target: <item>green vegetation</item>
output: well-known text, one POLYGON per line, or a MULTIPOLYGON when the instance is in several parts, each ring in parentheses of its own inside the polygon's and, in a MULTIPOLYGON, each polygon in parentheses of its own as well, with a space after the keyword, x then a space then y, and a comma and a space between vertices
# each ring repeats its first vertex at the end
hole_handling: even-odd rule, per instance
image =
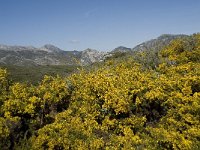
POLYGON ((43 66, 25 66, 7 65, 0 65, 1 68, 6 68, 8 73, 9 73, 9 79, 13 81, 13 82, 30 83, 36 85, 43 79, 44 75, 55 76, 59 75, 59 76, 63 77, 67 76, 76 70, 78 66, 74 66, 68 65, 69 66, 63 65, 64 66, 58 65, 54 65, 56 66, 51 65, 43 66))
MULTIPOLYGON (((142 62, 142 59, 132 60, 134 59, 111 59, 106 61, 104 65, 100 64, 98 70, 95 66, 93 70, 81 70, 77 73, 65 78, 47 76, 36 86, 27 86, 26 84, 18 83, 11 84, 8 80, 7 71, 0 68, 0 147, 3 149, 52 149, 56 150, 69 149, 107 149, 125 149, 149 149, 155 150, 159 149, 184 150, 196 150, 200 149, 200 62, 200 34, 196 34, 186 39, 180 39, 176 40, 155 55, 158 59, 155 65, 148 67, 146 61, 142 62)), ((142 51, 139 55, 148 61, 148 54, 142 51)))

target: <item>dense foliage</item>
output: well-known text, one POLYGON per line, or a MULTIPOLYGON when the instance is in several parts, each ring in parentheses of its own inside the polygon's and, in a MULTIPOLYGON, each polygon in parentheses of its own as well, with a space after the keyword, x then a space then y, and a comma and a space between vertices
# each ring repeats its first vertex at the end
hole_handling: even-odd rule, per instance
POLYGON ((14 82, 27 83, 35 85, 38 85, 39 82, 41 82, 44 76, 45 75, 54 76, 54 77, 58 75, 62 77, 68 76, 69 75, 76 71, 77 67, 79 67, 80 66, 70 65, 48 65, 28 66, 24 66, 10 65, 0 64, 0 68, 6 69, 8 73, 8 78, 14 82))
MULTIPOLYGON (((196 34, 188 38, 176 40, 157 54, 159 60, 154 67, 146 67, 146 63, 139 63, 135 60, 108 60, 100 68, 87 71, 82 70, 78 73, 66 78, 45 76, 42 82, 37 86, 28 86, 25 84, 17 83, 11 84, 8 79, 6 70, 0 68, 0 148, 5 149, 83 149, 154 149, 181 149, 186 150, 193 149, 195 150, 200 149, 200 34, 196 34)), ((145 53, 141 52, 141 57, 148 59, 145 53)))

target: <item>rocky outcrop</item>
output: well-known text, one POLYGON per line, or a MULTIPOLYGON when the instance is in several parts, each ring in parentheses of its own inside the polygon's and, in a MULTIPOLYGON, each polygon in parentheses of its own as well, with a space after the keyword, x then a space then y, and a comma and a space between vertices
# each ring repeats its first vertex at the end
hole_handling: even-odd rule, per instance
POLYGON ((89 48, 81 52, 81 63, 85 65, 90 64, 95 62, 99 62, 103 61, 105 56, 107 53, 108 52, 103 52, 92 49, 89 49, 89 48))

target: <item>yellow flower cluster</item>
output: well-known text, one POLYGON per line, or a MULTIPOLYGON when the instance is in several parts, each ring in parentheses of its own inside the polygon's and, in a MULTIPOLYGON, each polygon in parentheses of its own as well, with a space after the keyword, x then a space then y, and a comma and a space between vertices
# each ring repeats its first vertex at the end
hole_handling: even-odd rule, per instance
MULTIPOLYGON (((200 33, 187 38, 174 41, 167 47, 159 53, 160 64, 154 69, 145 68, 143 64, 139 64, 130 59, 120 61, 109 60, 98 69, 90 70, 80 70, 80 72, 65 78, 45 76, 42 82, 37 86, 29 86, 19 83, 9 84, 5 70, 0 69, 0 84, 1 88, 0 105, 0 146, 4 149, 76 149, 80 150, 85 149, 125 150, 130 149, 181 149, 185 150, 196 149, 200 149, 200 55, 200 33)), ((142 51, 141 56, 146 58, 146 54, 142 51)))

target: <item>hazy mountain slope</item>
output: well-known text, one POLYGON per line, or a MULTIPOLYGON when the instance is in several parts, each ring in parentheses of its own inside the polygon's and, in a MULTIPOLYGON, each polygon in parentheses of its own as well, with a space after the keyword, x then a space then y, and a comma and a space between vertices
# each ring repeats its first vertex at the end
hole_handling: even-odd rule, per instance
POLYGON ((120 46, 111 51, 112 52, 127 52, 131 51, 131 48, 129 48, 122 46, 120 46))
POLYGON ((103 52, 92 49, 87 49, 83 51, 65 51, 53 45, 49 44, 47 44, 40 48, 38 48, 30 46, 14 46, 0 45, 0 64, 9 65, 27 66, 48 65, 86 65, 91 64, 96 62, 100 62, 104 60, 109 57, 115 57, 117 54, 117 58, 120 58, 121 54, 119 53, 126 53, 130 54, 135 55, 135 52, 142 51, 146 51, 150 53, 155 53, 160 50, 164 47, 168 45, 172 40, 179 38, 184 38, 188 36, 186 35, 178 35, 164 34, 157 38, 142 43, 131 49, 123 46, 120 46, 116 48, 110 52, 103 52))
POLYGON ((133 48, 132 51, 144 51, 148 50, 155 51, 161 50, 162 48, 166 46, 172 41, 175 39, 180 38, 184 38, 189 36, 187 35, 180 34, 176 35, 168 34, 164 34, 158 37, 158 38, 147 41, 140 44, 133 48))
POLYGON ((158 37, 158 38, 147 41, 140 44, 131 49, 131 50, 125 47, 119 46, 121 47, 116 48, 107 55, 106 59, 116 59, 120 61, 128 58, 131 57, 137 62, 141 64, 143 64, 143 66, 149 68, 149 67, 154 68, 160 63, 159 54, 160 51, 170 44, 173 40, 178 39, 187 39, 191 36, 185 35, 180 34, 178 35, 164 34, 158 37))
POLYGON ((40 48, 30 47, 16 46, 12 46, 0 45, 0 64, 11 65, 25 66, 30 65, 75 65, 79 64, 80 65, 84 65, 98 61, 102 59, 105 52, 100 52, 96 50, 89 49, 82 51, 65 51, 58 48, 53 45, 47 44, 40 48))

